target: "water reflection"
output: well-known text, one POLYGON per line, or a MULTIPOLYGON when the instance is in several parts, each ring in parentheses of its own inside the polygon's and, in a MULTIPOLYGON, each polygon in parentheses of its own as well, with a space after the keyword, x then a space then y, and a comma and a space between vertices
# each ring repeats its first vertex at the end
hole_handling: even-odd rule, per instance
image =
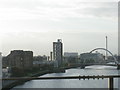
MULTIPOLYGON (((74 79, 70 80, 34 80, 24 83, 26 84, 20 85, 14 88, 108 88, 108 79, 105 79, 101 80, 103 79, 96 80, 98 79, 94 80, 81 80, 74 79)), ((118 67, 108 66, 98 66, 94 65, 96 66, 91 66, 87 67, 84 69, 77 68, 71 69, 66 70, 66 73, 55 73, 43 75, 42 77, 47 77, 62 76, 60 77, 65 76, 72 76, 76 75, 74 76, 81 75, 120 75, 120 70, 119 72, 116 68, 118 67)), ((117 89, 118 87, 119 85, 120 87, 119 83, 120 85, 120 80, 116 79, 114 81, 115 83, 114 84, 117 89)))

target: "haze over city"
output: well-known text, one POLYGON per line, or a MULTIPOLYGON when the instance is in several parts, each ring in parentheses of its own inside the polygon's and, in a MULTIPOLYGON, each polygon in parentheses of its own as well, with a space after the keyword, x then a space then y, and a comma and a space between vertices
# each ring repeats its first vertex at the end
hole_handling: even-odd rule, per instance
POLYGON ((45 0, 35 0, 37 1, 29 0, 19 0, 13 1, 15 0, 8 1, 10 0, 3 0, 5 1, 0 1, 0 32, 1 30, 0 36, 0 40, 2 40, 0 50, 4 56, 9 54, 11 50, 30 50, 34 52, 34 55, 49 55, 49 54, 53 47, 52 45, 54 41, 55 41, 59 38, 63 40, 64 50, 66 52, 76 52, 80 53, 87 52, 97 47, 105 47, 105 36, 108 36, 108 48, 113 54, 117 54, 118 52, 118 3, 116 2, 85 2, 77 0, 45 0))
POLYGON ((120 32, 119 31, 119 18, 120 14, 119 10, 120 6, 120 2, 117 0, 1 0, 0 3, 0 79, 0 89, 11 89, 38 88, 36 89, 49 88, 62 89, 66 88, 75 89, 73 88, 84 89, 107 89, 111 90, 115 89, 120 88, 120 50, 118 47, 120 43, 118 40, 120 32))

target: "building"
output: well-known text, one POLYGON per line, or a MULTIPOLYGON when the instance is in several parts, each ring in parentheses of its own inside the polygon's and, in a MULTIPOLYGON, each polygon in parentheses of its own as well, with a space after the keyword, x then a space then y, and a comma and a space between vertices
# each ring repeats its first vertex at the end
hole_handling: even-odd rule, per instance
POLYGON ((64 57, 78 57, 78 53, 76 52, 64 52, 64 57))
POLYGON ((78 53, 76 52, 64 52, 64 62, 67 63, 77 63, 78 59, 78 53))
POLYGON ((59 38, 57 42, 53 42, 53 60, 55 60, 57 65, 55 66, 60 67, 63 61, 63 46, 61 38, 60 40, 59 38))
POLYGON ((92 64, 98 63, 102 63, 100 64, 105 63, 104 56, 102 54, 98 53, 83 53, 81 54, 80 55, 80 61, 83 63, 94 63, 92 64))
POLYGON ((48 62, 47 57, 46 55, 40 56, 41 55, 37 56, 34 56, 33 59, 33 66, 35 67, 39 67, 39 65, 44 64, 46 63, 44 62, 48 62))
POLYGON ((11 51, 11 52, 7 57, 9 63, 9 67, 12 67, 10 68, 14 67, 19 68, 25 70, 31 70, 33 66, 33 52, 31 51, 15 50, 13 51, 11 51))
POLYGON ((2 57, 2 68, 4 68, 8 67, 9 63, 7 57, 2 57))

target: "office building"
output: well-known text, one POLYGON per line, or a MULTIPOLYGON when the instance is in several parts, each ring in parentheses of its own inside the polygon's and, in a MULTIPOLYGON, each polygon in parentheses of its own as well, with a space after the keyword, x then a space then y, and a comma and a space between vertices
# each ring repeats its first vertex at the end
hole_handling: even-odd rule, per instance
POLYGON ((56 62, 56 67, 60 67, 63 61, 63 46, 61 38, 60 40, 59 38, 57 42, 53 42, 53 60, 57 61, 56 62))
POLYGON ((31 51, 15 50, 13 51, 11 51, 11 52, 7 57, 9 63, 9 67, 12 67, 10 68, 14 67, 26 70, 28 70, 32 69, 33 65, 33 52, 31 51))

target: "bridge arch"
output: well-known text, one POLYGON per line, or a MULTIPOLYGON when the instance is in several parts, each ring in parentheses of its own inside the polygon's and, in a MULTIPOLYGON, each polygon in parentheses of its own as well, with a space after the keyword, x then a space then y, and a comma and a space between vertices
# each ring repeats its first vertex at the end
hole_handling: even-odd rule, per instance
POLYGON ((108 52, 110 54, 111 54, 114 60, 116 65, 120 65, 119 64, 115 56, 108 50, 104 48, 96 48, 91 51, 89 52, 91 53, 96 50, 104 50, 108 52))

